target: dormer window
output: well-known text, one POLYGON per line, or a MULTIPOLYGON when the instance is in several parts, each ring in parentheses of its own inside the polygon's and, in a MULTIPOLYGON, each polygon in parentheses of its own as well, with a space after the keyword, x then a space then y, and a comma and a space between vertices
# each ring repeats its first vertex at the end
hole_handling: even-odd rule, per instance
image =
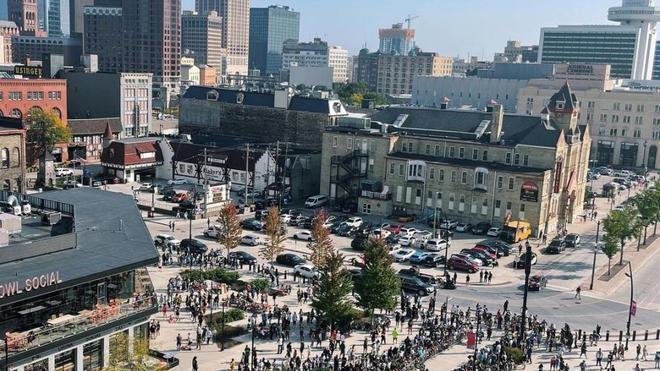
POLYGON ((212 91, 208 91, 206 95, 207 100, 212 101, 217 101, 219 96, 218 92, 214 90, 210 90, 212 91))
POLYGON ((556 104, 556 108, 560 110, 563 109, 564 109, 565 103, 564 101, 557 101, 556 104))

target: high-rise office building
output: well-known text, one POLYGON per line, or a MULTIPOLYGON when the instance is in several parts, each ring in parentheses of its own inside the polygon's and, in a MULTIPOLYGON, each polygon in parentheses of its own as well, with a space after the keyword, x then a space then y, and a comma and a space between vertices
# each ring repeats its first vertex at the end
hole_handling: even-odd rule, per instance
POLYGON ((617 78, 644 79, 651 79, 655 55, 656 31, 656 25, 660 18, 660 12, 655 7, 654 0, 622 0, 622 6, 609 8, 608 19, 620 23, 620 25, 588 26, 562 26, 551 28, 542 28, 539 49, 539 59, 540 63, 608 64, 612 66, 612 77, 617 78))
POLYGON ((393 24, 391 28, 385 29, 379 29, 379 37, 380 41, 379 46, 379 50, 381 53, 390 54, 407 55, 414 47, 415 30, 410 28, 403 28, 402 22, 397 24, 393 24))
POLYGON ((290 40, 299 41, 300 19, 300 13, 286 6, 273 6, 265 8, 250 8, 249 66, 250 70, 256 69, 260 70, 262 75, 277 74, 282 67, 282 55, 283 45, 285 41, 290 40))
POLYGON ((69 12, 70 26, 70 34, 81 37, 84 29, 84 7, 94 5, 94 0, 69 0, 70 2, 69 12))
POLYGON ((84 50, 86 54, 98 54, 99 70, 110 72, 144 72, 153 73, 153 82, 155 86, 177 89, 180 75, 181 43, 180 33, 181 21, 181 0, 121 0, 121 7, 108 7, 98 6, 85 8, 84 50))
POLYGON ((69 0, 37 0, 37 10, 38 28, 49 36, 54 37, 58 37, 69 36, 71 29, 70 18, 71 12, 69 0))
POLYGON ((8 11, 8 0, 0 0, 0 20, 6 20, 9 18, 8 11))
POLYGON ((299 43, 291 40, 284 43, 282 55, 282 70, 289 70, 291 66, 312 67, 328 66, 333 68, 333 82, 343 83, 347 81, 348 71, 348 52, 343 48, 336 46, 329 46, 327 42, 323 41, 319 38, 315 38, 313 42, 303 42, 299 43))
POLYGON ((223 63, 221 71, 222 75, 234 74, 247 75, 248 69, 249 39, 249 26, 250 14, 249 0, 196 0, 196 11, 201 14, 210 11, 217 11, 223 22, 222 37, 223 59, 223 63))
POLYGON ((181 29, 181 43, 182 53, 193 56, 195 64, 204 64, 219 67, 221 66, 222 24, 222 20, 218 15, 216 11, 212 11, 202 14, 190 11, 184 11, 182 18, 181 29))
POLYGON ((8 0, 7 7, 9 20, 15 22, 18 27, 21 34, 24 35, 33 35, 38 32, 37 5, 37 0, 8 0))

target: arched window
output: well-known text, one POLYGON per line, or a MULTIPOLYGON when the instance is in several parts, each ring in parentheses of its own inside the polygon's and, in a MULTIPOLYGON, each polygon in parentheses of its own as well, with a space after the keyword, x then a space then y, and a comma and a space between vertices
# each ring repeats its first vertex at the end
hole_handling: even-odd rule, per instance
POLYGON ((0 117, 4 117, 5 116, 3 111, 1 109, 0 111, 0 117))
POLYGON ((58 108, 53 108, 52 111, 52 113, 56 115, 58 118, 62 119, 62 113, 60 109, 58 108))
POLYGON ((10 159, 11 161, 11 167, 20 167, 21 161, 21 156, 20 151, 18 147, 14 147, 12 150, 10 159))
POLYGON ((8 168, 10 164, 9 148, 2 148, 0 151, 0 168, 8 168))
POLYGON ((28 112, 28 115, 30 115, 34 112, 38 112, 42 113, 43 111, 43 109, 41 107, 37 106, 32 106, 28 112))
POLYGON ((15 108, 13 109, 12 109, 10 113, 10 117, 18 118, 22 118, 22 111, 21 113, 20 109, 15 108))

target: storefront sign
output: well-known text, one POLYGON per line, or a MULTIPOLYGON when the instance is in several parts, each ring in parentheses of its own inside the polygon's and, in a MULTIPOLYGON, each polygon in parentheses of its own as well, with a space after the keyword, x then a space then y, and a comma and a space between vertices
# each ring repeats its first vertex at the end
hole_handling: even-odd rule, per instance
POLYGON ((18 66, 14 66, 14 74, 17 75, 21 75, 26 77, 30 77, 41 78, 43 74, 43 68, 39 66, 34 66, 16 65, 18 66))
POLYGON ((521 194, 520 199, 523 201, 537 202, 538 200, 538 187, 536 183, 529 181, 523 183, 521 189, 521 194))
POLYGON ((50 286, 63 282, 59 278, 59 271, 53 271, 55 272, 45 273, 41 275, 25 279, 24 281, 19 281, 19 280, 2 283, 0 283, 0 298, 8 297, 21 294, 24 292, 28 292, 50 286))

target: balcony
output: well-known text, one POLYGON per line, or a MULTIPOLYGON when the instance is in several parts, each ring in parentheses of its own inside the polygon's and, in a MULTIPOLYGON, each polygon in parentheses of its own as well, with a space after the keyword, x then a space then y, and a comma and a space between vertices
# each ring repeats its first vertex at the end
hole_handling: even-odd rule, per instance
POLYGON ((388 201, 392 199, 392 193, 387 191, 383 192, 374 192, 370 191, 362 190, 360 194, 360 197, 379 200, 388 201))
POLYGON ((49 320, 41 327, 36 327, 23 332, 7 332, 0 342, 0 347, 6 350, 9 359, 16 355, 50 345, 59 346, 58 342, 66 344, 70 342, 70 338, 76 336, 87 336, 96 332, 109 325, 113 327, 115 322, 142 314, 146 317, 158 311, 157 304, 149 295, 135 297, 121 303, 112 300, 109 305, 96 305, 94 309, 81 311, 75 314, 65 314, 49 320))

